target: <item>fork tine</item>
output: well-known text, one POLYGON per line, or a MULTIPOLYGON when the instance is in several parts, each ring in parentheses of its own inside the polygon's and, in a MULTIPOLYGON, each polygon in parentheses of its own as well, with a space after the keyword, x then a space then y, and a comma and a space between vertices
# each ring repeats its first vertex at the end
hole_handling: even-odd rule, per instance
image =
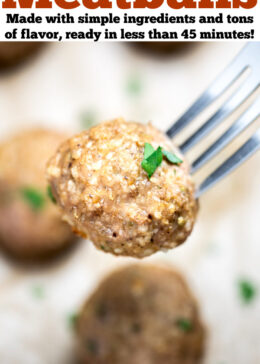
POLYGON ((238 167, 258 150, 260 149, 260 129, 244 144, 230 157, 219 167, 203 181, 199 188, 196 192, 196 198, 200 197, 202 194, 224 177, 230 173, 238 167))
POLYGON ((181 151, 184 153, 188 151, 192 147, 211 131, 215 127, 219 124, 234 111, 255 91, 259 85, 259 81, 253 74, 248 77, 244 83, 221 107, 214 115, 210 118, 190 137, 180 146, 181 151))
POLYGON ((226 89, 232 85, 242 74, 248 67, 245 63, 243 57, 244 53, 246 54, 247 49, 252 46, 249 44, 242 49, 242 51, 235 58, 226 68, 213 82, 208 88, 197 100, 173 125, 167 132, 167 135, 171 138, 173 137, 186 126, 201 112, 223 93, 226 89))
POLYGON ((211 159, 219 152, 237 136, 259 117, 260 113, 260 97, 258 97, 245 113, 235 122, 232 125, 228 130, 224 133, 204 152, 194 161, 191 167, 191 173, 194 173, 211 159))

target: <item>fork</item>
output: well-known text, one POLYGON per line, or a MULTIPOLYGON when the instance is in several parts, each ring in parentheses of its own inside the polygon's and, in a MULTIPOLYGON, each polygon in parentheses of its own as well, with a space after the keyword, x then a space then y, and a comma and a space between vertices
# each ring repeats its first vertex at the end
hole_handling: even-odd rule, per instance
MULTIPOLYGON (((192 148, 228 117, 256 91, 260 84, 260 42, 253 42, 247 44, 236 57, 208 88, 176 122, 172 126, 166 133, 171 138, 175 136, 188 125, 207 107, 217 99, 248 70, 249 74, 240 86, 216 112, 183 143, 179 146, 180 150, 185 153, 192 148)), ((235 122, 209 147, 191 164, 191 174, 195 173, 225 147, 260 116, 260 95, 235 122)), ((197 198, 223 178, 234 170, 260 149, 260 129, 258 129, 252 137, 248 140, 232 155, 227 159, 199 185, 196 194, 197 198)))

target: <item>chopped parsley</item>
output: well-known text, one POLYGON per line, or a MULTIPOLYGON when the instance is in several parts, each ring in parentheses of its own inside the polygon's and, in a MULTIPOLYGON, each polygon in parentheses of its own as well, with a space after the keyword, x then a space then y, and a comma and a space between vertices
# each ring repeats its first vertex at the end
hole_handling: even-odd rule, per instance
POLYGON ((100 303, 96 308, 95 312, 97 316, 99 319, 103 319, 107 316, 108 312, 108 308, 105 303, 100 303))
POLYGON ((89 111, 84 111, 80 116, 80 122, 83 129, 88 129, 97 124, 97 116, 94 110, 87 110, 89 111))
POLYGON ((138 75, 130 75, 127 81, 126 86, 126 91, 127 91, 129 95, 131 95, 135 96, 141 93, 142 89, 142 84, 140 79, 138 75))
POLYGON ((158 167, 161 165, 163 158, 162 149, 163 148, 159 147, 151 154, 150 154, 148 158, 144 159, 143 160, 141 164, 142 168, 147 172, 149 178, 149 180, 157 168, 158 167))
POLYGON ((181 164, 183 161, 178 157, 174 154, 170 152, 163 150, 163 154, 168 160, 170 162, 173 164, 181 164))
POLYGON ((131 330, 133 333, 140 333, 142 330, 142 328, 140 324, 136 322, 137 323, 133 323, 131 330))
POLYGON ((89 352, 94 355, 97 355, 99 350, 99 346, 97 341, 93 339, 88 339, 86 343, 86 347, 89 352))
POLYGON ((149 178, 149 180, 157 168, 161 165, 163 158, 164 155, 170 163, 175 164, 181 164, 183 161, 173 153, 163 150, 160 146, 155 150, 151 144, 147 143, 145 143, 144 150, 144 156, 143 160, 141 164, 142 168, 147 172, 149 178))
POLYGON ((44 206, 46 201, 45 202, 45 197, 43 193, 39 190, 32 187, 26 187, 21 189, 21 193, 23 198, 27 203, 34 211, 38 211, 42 209, 43 209, 44 206))
POLYGON ((45 294, 44 287, 42 285, 38 284, 36 285, 34 285, 31 290, 33 297, 38 298, 36 299, 40 299, 44 298, 45 294))
POLYGON ((47 194, 51 201, 55 204, 57 203, 57 202, 52 192, 51 186, 49 184, 47 187, 47 194))
POLYGON ((256 289, 254 285, 249 281, 244 279, 240 279, 238 283, 239 293, 241 298, 244 303, 249 303, 255 298, 256 294, 256 289))
POLYGON ((179 318, 181 319, 178 319, 176 323, 179 328, 184 332, 189 332, 191 331, 193 327, 192 323, 189 319, 183 318, 179 318))
POLYGON ((75 313, 70 313, 69 315, 68 313, 67 320, 68 325, 71 329, 75 329, 77 323, 78 317, 79 316, 75 313))
POLYGON ((155 150, 151 144, 147 143, 145 143, 144 148, 144 159, 147 159, 155 150))

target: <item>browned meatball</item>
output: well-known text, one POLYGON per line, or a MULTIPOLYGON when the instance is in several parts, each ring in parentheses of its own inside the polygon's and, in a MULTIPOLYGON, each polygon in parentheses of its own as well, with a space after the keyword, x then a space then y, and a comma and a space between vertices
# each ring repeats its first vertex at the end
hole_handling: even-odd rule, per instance
POLYGON ((204 330, 200 321, 197 304, 195 300, 182 277, 174 271, 153 266, 141 266, 133 265, 115 272, 105 279, 83 307, 77 321, 78 351, 81 364, 198 364, 202 356, 204 347, 204 330))
POLYGON ((134 43, 134 45, 144 51, 146 51, 160 56, 165 56, 174 53, 179 53, 183 51, 188 47, 190 46, 190 42, 183 42, 177 41, 179 42, 173 41, 151 41, 147 42, 138 42, 134 43))
POLYGON ((7 68, 16 64, 28 57, 36 51, 38 50, 42 44, 43 43, 31 42, 0 42, 0 68, 7 68))
POLYGON ((47 185, 45 177, 45 166, 48 159, 55 151, 60 143, 64 140, 65 136, 56 132, 38 129, 25 132, 15 136, 1 145, 0 146, 0 245, 14 256, 25 259, 32 259, 43 258, 51 255, 69 245, 75 238, 67 224, 61 220, 61 215, 57 206, 52 202, 47 193, 47 185))
POLYGON ((175 247, 185 241, 192 230, 196 215, 197 205, 194 195, 194 185, 189 174, 188 164, 184 161, 178 165, 170 163, 165 157, 150 179, 146 172, 141 165, 144 155, 144 143, 150 143, 155 149, 159 146, 180 156, 180 152, 175 148, 167 137, 152 126, 131 122, 127 123, 122 119, 116 119, 99 125, 74 137, 62 144, 58 151, 51 159, 47 167, 48 178, 55 196, 64 213, 64 217, 76 232, 91 239, 98 248, 110 253, 141 258, 150 255, 159 250, 167 250, 175 247))

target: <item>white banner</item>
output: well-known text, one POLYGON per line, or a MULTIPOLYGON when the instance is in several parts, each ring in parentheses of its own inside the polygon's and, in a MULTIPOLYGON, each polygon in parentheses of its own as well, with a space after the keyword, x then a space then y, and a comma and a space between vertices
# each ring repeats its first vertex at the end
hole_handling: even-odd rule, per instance
POLYGON ((47 41, 138 41, 241 41, 260 41, 260 12, 257 0, 235 0, 231 1, 223 0, 216 1, 204 0, 197 2, 193 0, 174 1, 154 0, 134 0, 130 1, 122 0, 113 1, 107 0, 92 1, 88 0, 5 0, 1 2, 0 19, 0 40, 47 41))

